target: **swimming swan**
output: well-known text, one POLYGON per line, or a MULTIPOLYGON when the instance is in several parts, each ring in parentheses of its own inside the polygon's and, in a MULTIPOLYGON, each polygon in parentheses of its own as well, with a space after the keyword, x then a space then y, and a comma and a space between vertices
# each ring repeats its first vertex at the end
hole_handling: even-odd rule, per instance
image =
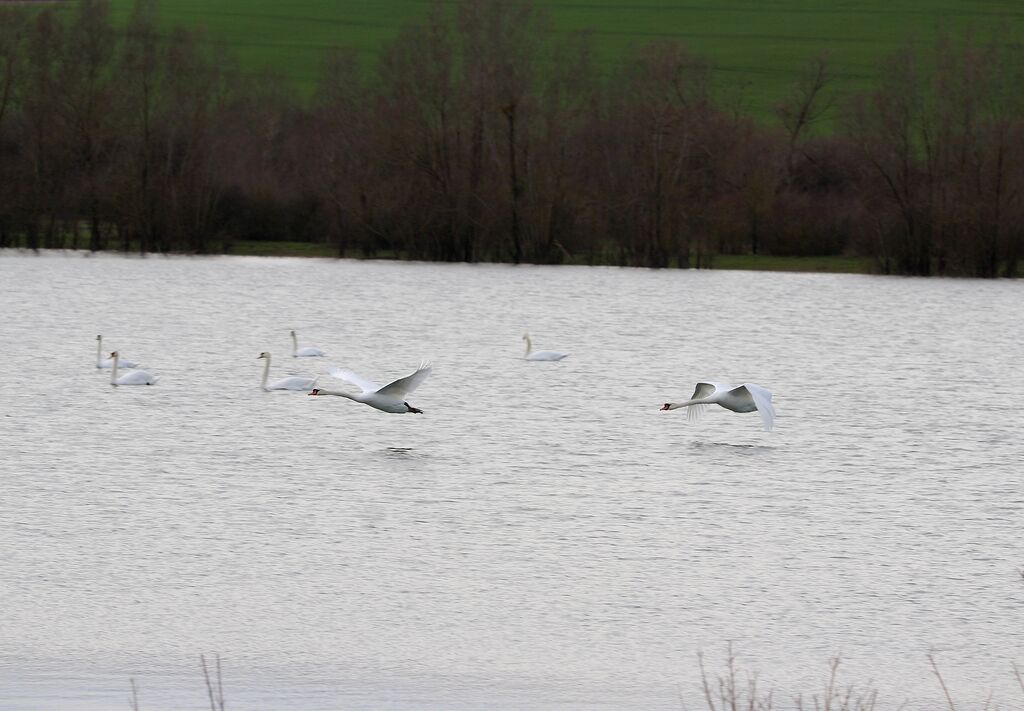
POLYGON ((771 402, 773 393, 762 387, 751 383, 745 383, 738 386, 722 383, 698 382, 690 400, 679 403, 665 403, 661 408, 662 412, 688 406, 687 420, 697 420, 708 405, 717 404, 728 410, 741 413, 757 411, 761 418, 765 430, 771 430, 773 426, 775 411, 771 402))
POLYGON ((299 376, 291 376, 276 381, 268 385, 267 381, 268 379, 271 362, 271 354, 268 352, 261 352, 257 358, 266 360, 261 381, 261 387, 264 391, 279 390, 296 390, 307 391, 315 386, 318 378, 310 378, 299 376))
POLYGON ((312 389, 309 396, 330 395, 344 397, 365 404, 382 411, 392 413, 409 413, 422 414, 423 411, 408 404, 404 399, 422 383, 431 372, 431 366, 423 363, 414 373, 394 381, 382 387, 349 370, 336 367, 329 368, 328 372, 331 376, 344 380, 361 388, 361 393, 352 393, 319 389, 312 389))
MULTIPOLYGON (((108 358, 103 358, 102 353, 102 335, 96 335, 97 347, 97 360, 96 367, 99 369, 104 369, 111 368, 113 364, 112 360, 108 358)), ((124 359, 120 361, 120 367, 127 369, 136 368, 139 364, 128 359, 124 359)))
POLYGON ((118 377, 118 367, 119 355, 116 350, 109 355, 112 361, 111 385, 115 386, 124 385, 152 385, 157 383, 159 378, 143 370, 135 370, 118 377))
POLYGON ((558 361, 565 358, 570 354, 566 353, 546 350, 542 351, 532 351, 532 343, 528 333, 524 333, 522 337, 526 344, 526 351, 524 355, 524 360, 537 361, 558 361))
POLYGON ((314 346, 306 347, 300 349, 298 348, 296 332, 293 329, 290 333, 293 343, 293 357, 315 357, 326 356, 327 354, 320 349, 314 346))

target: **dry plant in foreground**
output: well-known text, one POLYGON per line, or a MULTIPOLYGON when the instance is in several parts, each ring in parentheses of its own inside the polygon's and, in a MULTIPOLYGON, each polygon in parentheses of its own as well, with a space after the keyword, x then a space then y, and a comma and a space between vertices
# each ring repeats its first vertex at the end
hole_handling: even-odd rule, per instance
POLYGON ((212 678, 204 655, 200 657, 201 665, 209 699, 211 711, 224 711, 225 705, 223 691, 223 685, 221 665, 221 659, 219 653, 215 655, 215 678, 212 678))
MULTIPOLYGON (((698 653, 698 660, 704 697, 709 711, 771 711, 776 708, 773 690, 763 691, 758 687, 758 674, 749 672, 741 673, 737 667, 736 656, 730 643, 728 647, 724 672, 711 676, 705 667, 703 653, 698 653)), ((828 680, 822 693, 813 695, 805 699, 802 694, 793 698, 793 707, 798 711, 875 711, 877 700, 877 690, 870 687, 859 689, 853 685, 840 686, 838 682, 839 656, 830 661, 828 680)))
MULTIPOLYGON (((208 695, 211 711, 225 711, 225 704, 223 688, 223 682, 220 653, 215 655, 213 663, 214 667, 212 673, 204 654, 200 654, 200 663, 208 695)), ((138 695, 138 687, 134 678, 130 678, 131 695, 129 699, 129 704, 132 711, 140 711, 140 707, 138 695)))

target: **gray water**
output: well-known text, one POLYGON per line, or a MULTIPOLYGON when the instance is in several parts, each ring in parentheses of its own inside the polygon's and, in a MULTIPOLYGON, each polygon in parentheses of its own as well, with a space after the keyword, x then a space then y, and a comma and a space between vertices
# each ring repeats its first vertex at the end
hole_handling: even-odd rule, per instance
POLYGON ((699 709, 699 652, 711 674, 721 673, 728 646, 783 707, 797 694, 821 694, 831 658, 841 657, 840 682, 878 690, 882 708, 937 708, 945 702, 926 655, 932 652, 958 704, 1024 708, 1011 663, 1023 663, 1024 470, 1023 283, 854 276, 241 258, 132 258, 4 253, 0 263, 0 709, 128 709, 131 678, 145 711, 209 708, 198 655, 221 655, 227 707, 231 709, 699 709), (259 390, 263 349, 275 354, 272 375, 320 373, 335 363, 385 383, 430 359, 435 372, 408 400, 426 414, 389 415, 347 400, 259 390), (700 379, 757 382, 775 392, 776 430, 764 433, 756 415, 711 410, 696 424, 658 406, 687 397, 700 379), (156 387, 113 388, 94 366, 95 335, 162 378, 156 387), (570 351, 565 362, 522 361, 522 331, 530 330, 536 347, 570 351), (291 359, 288 330, 329 352, 326 359, 291 359))

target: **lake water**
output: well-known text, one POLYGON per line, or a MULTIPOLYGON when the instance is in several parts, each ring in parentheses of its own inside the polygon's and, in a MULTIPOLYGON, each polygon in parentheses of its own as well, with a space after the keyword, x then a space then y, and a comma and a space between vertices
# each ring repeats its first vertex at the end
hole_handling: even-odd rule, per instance
POLYGON ((794 695, 821 693, 832 657, 841 656, 840 683, 879 689, 880 708, 935 709, 945 705, 926 655, 932 652, 958 704, 1024 708, 1011 663, 1024 664, 1024 493, 1023 282, 853 276, 249 258, 141 258, 5 252, 0 264, 0 709, 128 710, 131 678, 144 711, 209 708, 198 656, 221 654, 228 709, 703 709, 697 653, 717 675, 731 642, 739 662, 784 709, 794 695), (389 415, 347 400, 259 390, 263 349, 275 355, 271 376, 321 372, 336 363, 383 382, 430 360, 435 372, 408 400, 426 414, 389 415), (758 382, 775 392, 776 430, 762 432, 757 415, 715 410, 696 423, 658 406, 688 397, 699 379, 758 382), (93 363, 96 335, 162 378, 155 387, 113 387, 93 363), (572 352, 562 363, 522 361, 524 329, 537 346, 572 352), (328 352, 328 359, 291 359, 289 329, 328 352))

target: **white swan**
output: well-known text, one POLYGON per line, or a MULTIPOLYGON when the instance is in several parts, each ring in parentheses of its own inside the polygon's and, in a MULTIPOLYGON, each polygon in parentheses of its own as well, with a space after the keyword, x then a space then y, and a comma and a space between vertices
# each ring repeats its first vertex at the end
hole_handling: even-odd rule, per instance
POLYGON ((256 359, 265 359, 266 363, 263 372, 261 383, 261 387, 264 391, 279 390, 296 390, 307 391, 314 387, 318 378, 310 378, 298 376, 291 376, 276 381, 268 385, 267 381, 268 379, 271 362, 271 353, 262 351, 256 359))
POLYGON ((293 357, 317 357, 326 356, 327 354, 317 347, 314 346, 299 348, 296 333, 293 329, 290 333, 293 343, 293 357))
POLYGON ((522 337, 526 344, 526 350, 524 356, 524 360, 537 361, 558 361, 565 358, 570 354, 561 352, 545 350, 541 351, 532 351, 532 342, 528 333, 524 333, 522 337))
POLYGON ((414 373, 394 381, 382 387, 364 378, 349 370, 336 367, 329 368, 328 372, 331 376, 344 380, 361 388, 362 393, 352 393, 319 389, 312 389, 309 396, 330 395, 344 397, 365 404, 382 411, 392 413, 411 413, 422 414, 423 411, 408 404, 405 400, 406 396, 418 387, 431 372, 431 366, 423 363, 414 373))
POLYGON ((118 377, 118 367, 119 355, 116 350, 109 355, 112 361, 111 385, 115 386, 124 385, 152 385, 157 383, 159 378, 143 370, 135 370, 118 377))
MULTIPOLYGON (((103 358, 102 353, 102 335, 96 335, 97 347, 97 360, 96 367, 99 369, 105 369, 113 367, 113 360, 107 358, 103 358)), ((137 368, 139 364, 128 359, 124 359, 120 361, 120 367, 127 369, 137 368)))
POLYGON ((688 406, 688 420, 695 420, 701 415, 708 405, 717 404, 728 410, 741 413, 757 411, 761 418, 765 430, 772 430, 775 413, 772 401, 772 393, 763 387, 750 383, 745 383, 738 386, 723 383, 699 382, 689 400, 679 403, 665 403, 660 410, 665 411, 688 406))

